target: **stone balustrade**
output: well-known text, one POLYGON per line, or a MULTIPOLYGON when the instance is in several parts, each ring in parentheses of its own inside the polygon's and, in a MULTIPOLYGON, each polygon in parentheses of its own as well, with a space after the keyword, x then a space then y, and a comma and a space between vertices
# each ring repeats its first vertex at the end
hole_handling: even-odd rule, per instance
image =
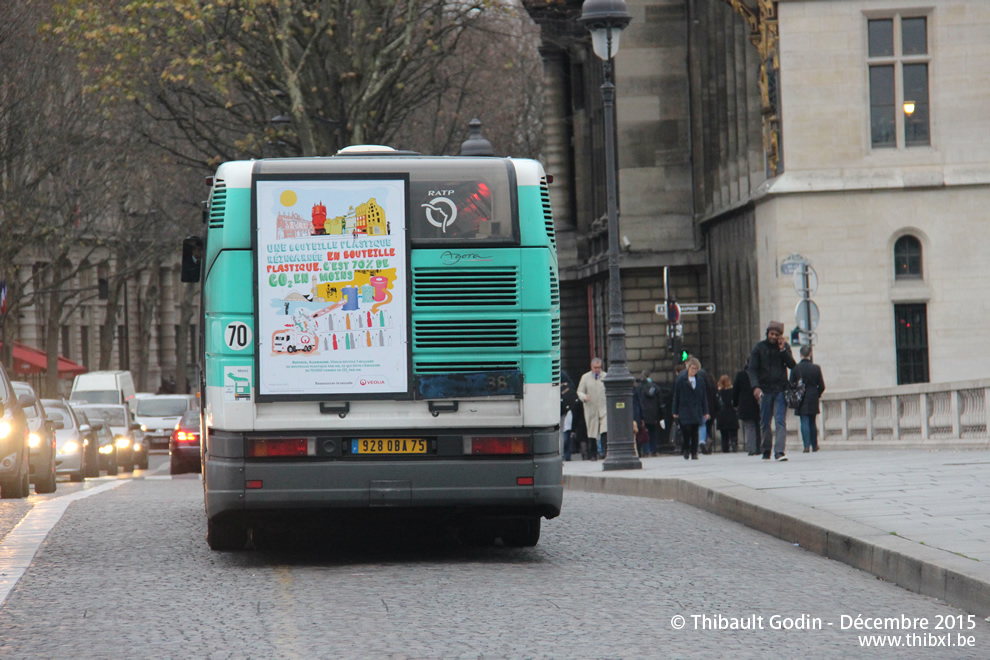
MULTIPOLYGON (((921 448, 990 449, 990 378, 950 383, 919 384, 871 390, 836 392, 826 391, 821 400, 822 413, 818 419, 821 446, 831 448, 921 448)), ((799 427, 795 420, 793 427, 799 427)))

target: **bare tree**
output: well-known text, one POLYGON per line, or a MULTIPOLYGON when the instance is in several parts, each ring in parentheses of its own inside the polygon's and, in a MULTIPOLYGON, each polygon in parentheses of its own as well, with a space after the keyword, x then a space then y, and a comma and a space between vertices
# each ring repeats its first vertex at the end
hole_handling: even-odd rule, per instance
MULTIPOLYGON (((387 143, 400 138, 414 142, 396 146, 419 147, 418 133, 402 129, 413 115, 465 84, 463 76, 477 71, 449 64, 473 53, 465 44, 483 42, 505 46, 506 25, 520 17, 511 3, 495 0, 249 0, 207 3, 184 0, 154 4, 143 0, 56 0, 58 15, 49 31, 78 51, 92 90, 97 90, 107 99, 137 103, 160 123, 146 136, 188 163, 211 164, 239 157, 260 155, 265 151, 323 156, 348 143, 387 143), (288 116, 290 123, 278 129, 269 122, 274 115, 288 116)), ((494 57, 493 68, 505 72, 506 57, 494 57)), ((434 146, 436 130, 423 144, 434 146)), ((464 125, 463 117, 454 114, 454 123, 464 125)))

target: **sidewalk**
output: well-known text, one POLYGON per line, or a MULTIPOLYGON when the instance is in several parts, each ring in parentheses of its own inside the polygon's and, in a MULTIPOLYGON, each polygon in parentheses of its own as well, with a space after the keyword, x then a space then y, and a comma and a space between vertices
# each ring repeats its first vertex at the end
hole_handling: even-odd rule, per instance
POLYGON ((914 591, 935 597, 979 616, 990 616, 990 452, 947 450, 883 450, 823 451, 789 454, 787 462, 768 461, 744 453, 702 455, 695 462, 673 455, 642 459, 642 470, 602 471, 603 463, 574 460, 564 463, 564 482, 566 489, 677 500, 742 523, 838 561, 843 562, 914 591))

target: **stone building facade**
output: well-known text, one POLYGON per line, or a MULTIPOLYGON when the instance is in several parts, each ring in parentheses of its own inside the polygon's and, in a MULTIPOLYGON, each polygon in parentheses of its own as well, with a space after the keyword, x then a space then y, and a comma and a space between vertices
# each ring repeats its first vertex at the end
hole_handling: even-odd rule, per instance
MULTIPOLYGON (((633 21, 624 32, 615 65, 620 234, 629 238, 621 263, 630 370, 669 370, 664 323, 651 310, 663 297, 663 267, 678 301, 715 301, 716 315, 686 319, 683 344, 717 375, 737 370, 770 319, 797 330, 794 270, 809 264, 817 274, 815 352, 831 390, 851 390, 984 377, 990 358, 974 348, 990 318, 982 287, 990 278, 990 265, 979 255, 990 184, 990 114, 990 3, 978 0, 626 0, 633 21)), ((600 85, 602 69, 578 23, 581 2, 530 0, 525 4, 543 31, 546 82, 547 168, 557 175, 553 192, 567 302, 564 308, 564 359, 567 370, 584 371, 589 355, 607 352, 599 339, 606 328, 603 164, 600 85)))

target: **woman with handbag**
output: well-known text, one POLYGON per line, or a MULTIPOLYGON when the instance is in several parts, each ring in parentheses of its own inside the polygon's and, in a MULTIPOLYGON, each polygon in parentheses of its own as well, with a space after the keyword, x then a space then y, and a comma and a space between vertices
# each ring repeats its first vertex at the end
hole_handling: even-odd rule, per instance
POLYGON ((802 380, 805 388, 804 395, 796 411, 800 418, 801 435, 805 453, 819 451, 818 441, 817 416, 820 411, 819 404, 820 396, 825 390, 821 367, 813 363, 812 356, 812 346, 808 344, 801 347, 800 352, 801 360, 791 372, 790 377, 791 384, 802 380))

